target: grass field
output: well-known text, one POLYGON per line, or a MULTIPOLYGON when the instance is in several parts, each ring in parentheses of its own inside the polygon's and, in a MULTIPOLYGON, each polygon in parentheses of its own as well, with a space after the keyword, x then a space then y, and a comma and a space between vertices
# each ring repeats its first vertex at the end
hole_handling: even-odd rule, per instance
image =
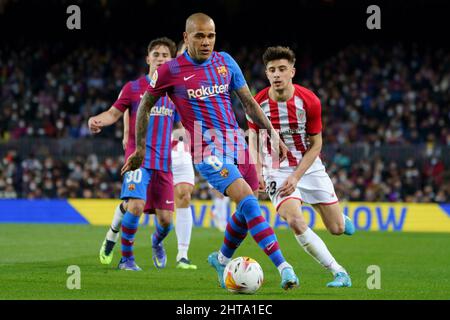
POLYGON ((169 261, 166 269, 158 270, 151 263, 150 227, 141 227, 137 235, 135 254, 137 262, 144 272, 126 272, 115 269, 120 256, 120 247, 116 247, 113 263, 107 267, 98 262, 98 251, 107 228, 87 225, 30 225, 0 224, 0 299, 201 299, 450 299, 450 234, 357 232, 353 237, 334 237, 322 231, 317 231, 336 258, 352 274, 353 288, 336 289, 326 288, 326 283, 331 280, 331 275, 322 268, 299 247, 290 231, 283 229, 276 232, 286 259, 292 264, 300 277, 301 287, 287 292, 279 287, 280 278, 278 272, 250 238, 236 251, 236 256, 243 255, 255 258, 264 269, 265 281, 259 292, 253 296, 232 294, 218 287, 216 273, 205 261, 209 253, 219 248, 223 235, 215 229, 194 228, 190 252, 190 259, 198 265, 198 270, 179 270, 175 268, 176 244, 175 231, 165 240, 169 261), (66 272, 69 265, 78 265, 81 270, 81 290, 67 290, 66 281, 69 276, 66 272), (369 290, 365 284, 369 275, 366 270, 369 265, 378 265, 381 269, 381 289, 369 290))

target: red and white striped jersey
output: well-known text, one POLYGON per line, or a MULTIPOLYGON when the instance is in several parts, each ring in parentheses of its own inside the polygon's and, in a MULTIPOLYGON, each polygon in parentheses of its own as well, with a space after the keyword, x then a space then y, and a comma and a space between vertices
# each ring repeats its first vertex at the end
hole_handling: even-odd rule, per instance
MULTIPOLYGON (((295 90, 293 96, 288 101, 282 102, 273 101, 269 96, 269 91, 270 87, 265 88, 256 95, 255 99, 259 104, 265 114, 271 122, 275 130, 279 132, 280 137, 289 149, 287 160, 280 164, 280 167, 296 167, 302 158, 308 147, 307 136, 320 133, 322 129, 321 112, 321 104, 319 98, 311 91, 299 85, 294 84, 295 90)), ((271 167, 270 144, 268 141, 266 147, 262 150, 265 168, 271 167)), ((251 121, 247 115, 248 124, 250 129, 259 130, 258 126, 251 121)))

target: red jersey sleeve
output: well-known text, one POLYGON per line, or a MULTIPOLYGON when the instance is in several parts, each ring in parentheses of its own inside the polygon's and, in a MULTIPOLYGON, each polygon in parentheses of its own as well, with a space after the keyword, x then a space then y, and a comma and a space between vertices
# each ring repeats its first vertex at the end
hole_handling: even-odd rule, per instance
MULTIPOLYGON (((260 105, 266 96, 267 88, 261 91, 254 96, 255 101, 260 105)), ((247 114, 246 116, 249 129, 253 129, 257 131, 260 129, 251 119, 247 114)))
POLYGON ((306 120, 306 133, 310 135, 317 134, 322 131, 321 110, 321 103, 318 97, 314 93, 310 91, 305 89, 303 92, 303 98, 305 102, 306 120))
POLYGON ((119 111, 124 112, 131 106, 132 95, 131 94, 131 82, 127 82, 123 87, 120 93, 119 94, 118 99, 113 103, 113 107, 117 108, 119 111))
POLYGON ((169 67, 169 63, 165 63, 158 68, 155 72, 152 77, 149 85, 146 91, 150 94, 154 96, 158 96, 160 97, 166 95, 170 90, 173 85, 172 80, 172 74, 169 67))

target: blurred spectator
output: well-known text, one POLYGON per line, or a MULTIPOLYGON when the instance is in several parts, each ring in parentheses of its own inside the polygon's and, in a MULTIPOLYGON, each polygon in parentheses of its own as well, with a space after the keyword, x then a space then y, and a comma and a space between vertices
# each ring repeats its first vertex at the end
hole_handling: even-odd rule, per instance
MULTIPOLYGON (((11 150, 2 160, 0 166, 0 198, 116 198, 120 197, 121 185, 120 169, 123 162, 123 156, 116 159, 109 157, 100 162, 95 154, 91 154, 85 159, 78 157, 72 160, 65 162, 46 157, 43 161, 36 159, 33 155, 19 162, 15 157, 15 153, 11 150)), ((392 162, 384 166, 380 159, 375 158, 370 161, 366 160, 349 165, 345 161, 345 167, 335 163, 326 166, 335 186, 336 192, 340 200, 359 201, 408 202, 433 202, 446 203, 450 202, 450 174, 442 175, 442 182, 438 183, 429 177, 429 166, 425 166, 420 171, 412 159, 408 159, 403 165, 392 162)), ((197 175, 193 199, 207 200, 212 198, 212 193, 207 182, 197 175)), ((261 199, 268 199, 267 195, 261 195, 261 199)))
MULTIPOLYGON (((417 45, 406 46, 397 44, 392 46, 366 45, 351 45, 321 61, 315 61, 308 50, 297 53, 297 66, 296 82, 314 91, 321 98, 324 145, 336 147, 336 152, 327 164, 327 170, 332 178, 340 200, 369 201, 450 202, 450 171, 440 156, 442 146, 450 146, 450 52, 440 49, 425 49, 417 45), (390 146, 425 145, 425 151, 420 158, 412 155, 405 163, 387 162, 380 156, 372 156, 366 160, 356 161, 339 148, 345 146, 390 146)), ((90 135, 87 126, 88 117, 107 109, 116 99, 123 85, 145 70, 142 49, 135 44, 118 44, 113 47, 96 48, 85 44, 70 52, 63 44, 44 45, 39 48, 14 48, 7 46, 0 48, 0 141, 14 141, 25 137, 72 138, 97 139, 90 135)), ((51 198, 81 197, 92 198, 118 198, 121 187, 120 167, 124 159, 108 157, 100 161, 95 154, 85 159, 81 156, 65 161, 51 157, 51 153, 44 158, 31 153, 21 160, 16 151, 10 150, 2 158, 0 164, 0 198, 51 198)), ((229 49, 239 63, 249 83, 251 91, 255 93, 268 85, 261 58, 265 48, 241 47, 234 49, 229 49)), ((194 198, 209 199, 211 195, 207 184, 197 176, 194 198)), ((118 141, 122 139, 122 121, 106 129, 101 135, 118 141)), ((240 126, 246 127, 245 114, 235 99, 234 107, 240 126)))

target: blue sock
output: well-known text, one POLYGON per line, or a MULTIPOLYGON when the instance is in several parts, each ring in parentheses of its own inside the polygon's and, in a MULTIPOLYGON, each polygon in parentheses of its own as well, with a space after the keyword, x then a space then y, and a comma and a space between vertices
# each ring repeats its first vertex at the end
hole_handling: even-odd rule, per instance
POLYGON ((156 229, 152 236, 152 246, 155 247, 159 245, 164 239, 172 229, 172 224, 170 224, 166 227, 162 227, 158 222, 156 218, 155 221, 155 223, 156 229))
POLYGON ((229 220, 226 227, 224 239, 221 249, 222 254, 227 258, 231 258, 238 247, 245 238, 247 234, 248 230, 245 218, 241 212, 237 211, 229 220))
POLYGON ((124 216, 122 222, 122 237, 121 241, 122 257, 130 259, 134 259, 133 250, 134 241, 135 237, 135 233, 137 232, 140 217, 136 216, 131 213, 127 211, 124 216))
POLYGON ((276 237, 273 230, 262 215, 260 207, 258 202, 254 195, 249 195, 240 201, 237 210, 243 214, 247 223, 247 226, 253 238, 269 257, 276 267, 285 262, 285 260, 283 256, 276 237))

